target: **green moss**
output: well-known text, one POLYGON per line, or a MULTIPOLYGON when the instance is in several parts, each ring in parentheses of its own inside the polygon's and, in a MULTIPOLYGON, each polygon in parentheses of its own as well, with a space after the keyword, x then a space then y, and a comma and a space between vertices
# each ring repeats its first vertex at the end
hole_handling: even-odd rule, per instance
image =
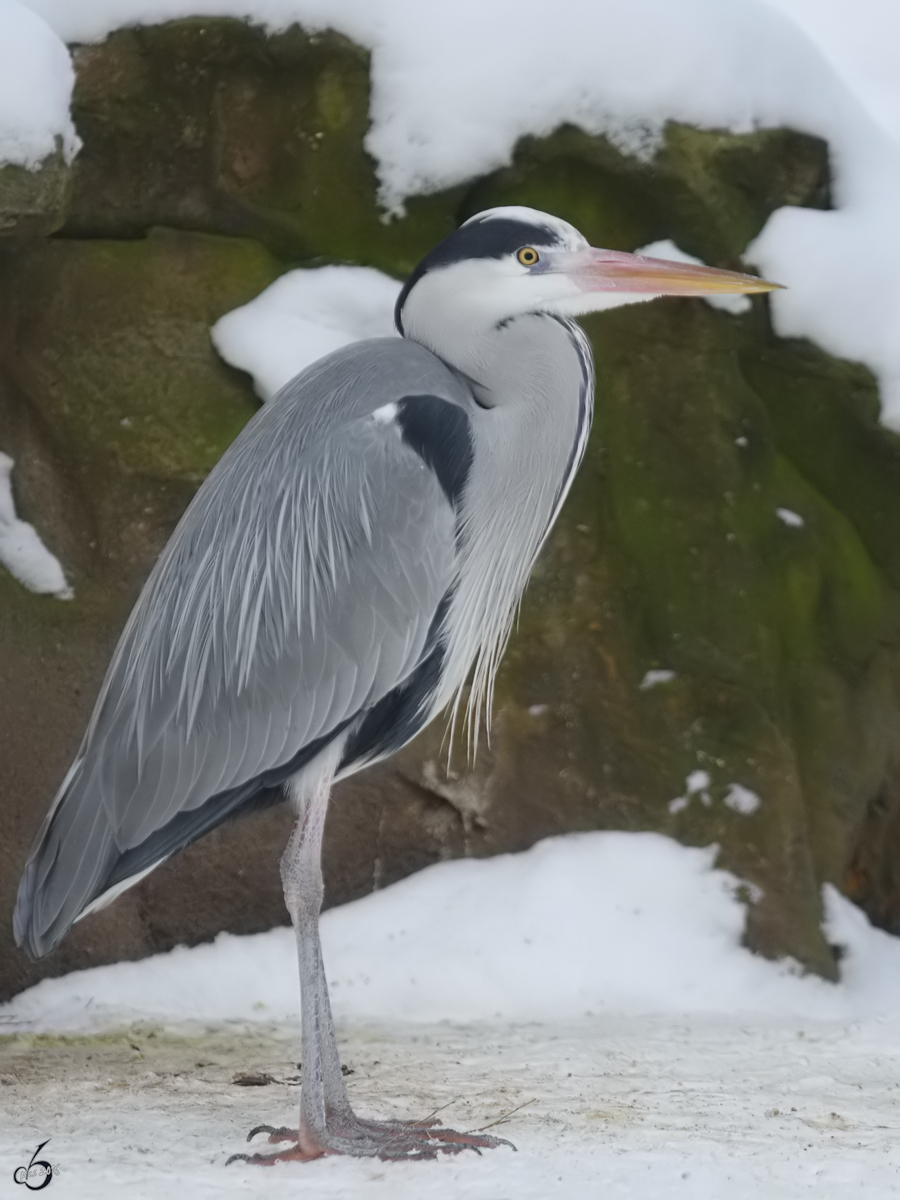
POLYGON ((208 329, 220 315, 255 296, 281 272, 279 266, 257 243, 154 229, 146 239, 123 242, 69 240, 0 247, 0 279, 5 305, 5 339, 19 351, 6 362, 17 386, 64 445, 73 469, 95 487, 111 469, 122 474, 201 480, 255 409, 245 382, 223 365, 211 346, 208 329))
POLYGON ((363 147, 369 123, 369 54, 334 32, 309 35, 297 27, 267 38, 262 30, 230 19, 194 18, 159 26, 117 31, 101 46, 80 48, 73 112, 86 146, 76 162, 75 189, 66 233, 84 236, 133 236, 152 224, 254 236, 287 261, 326 259, 366 263, 402 276, 463 217, 498 203, 522 203, 556 212, 577 224, 596 244, 629 247, 670 235, 712 261, 735 260, 771 210, 782 203, 823 203, 827 192, 827 157, 822 143, 786 130, 762 131, 743 137, 671 124, 653 163, 631 159, 607 140, 566 125, 548 137, 522 139, 510 165, 479 181, 408 202, 404 215, 385 222, 379 209, 376 166, 363 147))
MULTIPOLYGON (((900 612, 893 582, 876 557, 881 526, 859 528, 838 503, 843 478, 866 477, 869 448, 880 435, 867 423, 867 437, 845 440, 840 468, 824 495, 791 457, 790 395, 759 395, 744 372, 755 328, 694 303, 673 302, 611 312, 589 322, 598 375, 597 418, 586 465, 526 599, 519 637, 508 660, 502 691, 504 703, 549 703, 566 730, 549 753, 572 763, 579 780, 578 825, 657 829, 696 844, 719 843, 724 864, 763 889, 763 898, 750 912, 750 937, 758 949, 791 954, 822 974, 834 975, 834 960, 821 935, 817 880, 842 881, 867 804, 884 775, 900 712, 885 672, 885 659, 896 661, 900 612), (698 768, 710 774, 709 806, 696 797, 673 814, 668 803, 684 793, 685 777, 698 768), (752 817, 736 813, 723 804, 731 782, 750 787, 763 801, 752 817), (648 691, 638 689, 646 669, 674 669, 676 680, 648 691), (803 526, 785 525, 777 509, 799 513, 803 526)), ((881 434, 881 501, 887 504, 894 437, 881 434)), ((534 752, 518 731, 505 752, 532 770, 534 752)), ((832 386, 839 394, 845 367, 837 363, 832 386)), ((889 508, 900 519, 900 488, 889 508)))
POLYGON ((80 48, 73 112, 85 145, 77 161, 73 200, 64 233, 76 236, 134 237, 153 224, 254 237, 287 262, 318 258, 365 263, 401 273, 409 269, 434 242, 454 228, 460 190, 411 202, 405 218, 385 224, 378 206, 376 168, 362 146, 369 122, 368 53, 334 32, 308 35, 297 26, 270 38, 260 29, 235 20, 195 18, 164 25, 117 31, 101 46, 80 48))
POLYGON ((742 369, 763 401, 776 438, 808 481, 840 511, 845 514, 894 589, 900 587, 900 548, 896 534, 896 507, 900 486, 900 437, 878 424, 879 405, 877 387, 870 373, 858 365, 835 360, 809 343, 762 338, 741 352, 742 369))

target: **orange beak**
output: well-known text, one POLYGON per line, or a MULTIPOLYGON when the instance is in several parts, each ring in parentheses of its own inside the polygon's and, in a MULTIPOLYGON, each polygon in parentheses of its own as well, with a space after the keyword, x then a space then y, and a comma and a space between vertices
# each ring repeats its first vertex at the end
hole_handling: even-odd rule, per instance
POLYGON ((553 270, 560 270, 575 281, 586 292, 639 293, 654 295, 693 296, 720 293, 759 293, 778 289, 784 286, 743 273, 608 250, 590 248, 557 258, 553 265, 553 270))

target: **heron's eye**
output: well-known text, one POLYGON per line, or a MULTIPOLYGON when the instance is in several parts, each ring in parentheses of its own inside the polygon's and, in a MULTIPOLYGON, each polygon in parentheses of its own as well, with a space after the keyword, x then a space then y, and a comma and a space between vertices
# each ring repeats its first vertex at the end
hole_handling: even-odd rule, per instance
POLYGON ((538 252, 532 247, 528 246, 521 248, 516 255, 518 262, 525 266, 531 266, 538 262, 539 258, 538 252))

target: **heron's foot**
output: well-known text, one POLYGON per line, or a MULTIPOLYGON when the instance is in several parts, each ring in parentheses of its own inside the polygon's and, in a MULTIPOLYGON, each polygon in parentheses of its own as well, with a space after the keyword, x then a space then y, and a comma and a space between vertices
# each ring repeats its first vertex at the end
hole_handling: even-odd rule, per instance
POLYGON ((292 1146, 271 1154, 235 1154, 228 1159, 226 1165, 238 1160, 264 1166, 286 1161, 308 1161, 329 1154, 341 1154, 356 1157, 376 1157, 383 1160, 420 1160, 437 1158, 439 1154, 457 1154, 468 1148, 477 1152, 505 1145, 515 1150, 515 1146, 505 1139, 477 1133, 465 1133, 438 1125, 433 1120, 415 1121, 378 1121, 359 1118, 350 1112, 330 1116, 323 1131, 296 1130, 266 1125, 255 1126, 248 1136, 248 1141, 260 1133, 267 1133, 269 1143, 292 1142, 292 1146))
POLYGON ((375 1152, 378 1157, 410 1157, 410 1153, 405 1150, 398 1155, 394 1152, 400 1147, 413 1147, 413 1157, 436 1157, 438 1153, 454 1154, 466 1149, 479 1151, 505 1145, 515 1150, 515 1146, 507 1140, 476 1132, 461 1132, 441 1125, 436 1119, 379 1121, 358 1117, 352 1111, 333 1115, 328 1122, 329 1131, 345 1138, 367 1142, 375 1142, 391 1153, 375 1152))

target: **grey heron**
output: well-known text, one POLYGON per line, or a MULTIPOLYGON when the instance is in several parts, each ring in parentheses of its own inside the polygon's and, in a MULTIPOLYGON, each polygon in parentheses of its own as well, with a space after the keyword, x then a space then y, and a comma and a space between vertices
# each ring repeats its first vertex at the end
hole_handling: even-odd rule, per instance
MULTIPOLYGON (((364 1120, 354 1113, 344 1087, 317 930, 323 892, 319 853, 332 783, 397 751, 446 706, 458 707, 467 681, 469 722, 490 707, 494 677, 532 566, 569 489, 585 450, 592 415, 593 373, 590 347, 574 316, 656 296, 765 291, 775 286, 748 275, 593 248, 568 222, 531 209, 507 206, 473 216, 429 253, 406 281, 395 310, 400 337, 365 341, 330 354, 301 373, 253 417, 199 490, 152 571, 114 653, 80 749, 42 825, 22 876, 14 920, 16 941, 34 957, 50 952, 76 920, 109 902, 174 853, 255 802, 261 790, 280 787, 298 814, 280 866, 286 904, 296 933, 301 991, 302 1061, 300 1114, 291 1149, 250 1160, 310 1159, 329 1153, 404 1159, 495 1146, 502 1140, 417 1122, 364 1120)), ((272 1141, 289 1132, 267 1128, 272 1141)))

